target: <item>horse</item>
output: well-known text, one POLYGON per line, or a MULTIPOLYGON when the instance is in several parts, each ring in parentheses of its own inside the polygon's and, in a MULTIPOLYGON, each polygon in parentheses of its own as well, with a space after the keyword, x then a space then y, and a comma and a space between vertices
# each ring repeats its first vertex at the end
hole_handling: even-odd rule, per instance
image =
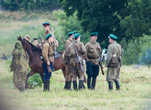
MULTIPOLYGON (((36 73, 39 73, 44 84, 44 73, 43 66, 43 62, 41 58, 42 54, 42 50, 39 48, 35 46, 31 43, 25 39, 22 39, 21 35, 20 37, 19 35, 18 39, 21 43, 26 53, 28 54, 29 58, 29 65, 31 69, 29 73, 27 74, 25 87, 28 88, 28 83, 27 83, 30 76, 31 76, 36 73)), ((54 71, 56 71, 60 69, 62 70, 64 76, 65 78, 66 72, 66 71, 63 59, 63 54, 61 51, 60 54, 58 57, 55 57, 54 62, 54 71)))

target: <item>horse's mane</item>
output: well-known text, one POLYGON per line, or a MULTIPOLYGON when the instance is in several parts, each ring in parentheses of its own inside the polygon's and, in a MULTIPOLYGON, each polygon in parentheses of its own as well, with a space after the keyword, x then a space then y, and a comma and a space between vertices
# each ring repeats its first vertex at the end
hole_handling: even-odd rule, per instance
POLYGON ((22 39, 30 45, 33 52, 37 52, 42 53, 42 50, 39 48, 35 46, 31 43, 25 39, 22 39))

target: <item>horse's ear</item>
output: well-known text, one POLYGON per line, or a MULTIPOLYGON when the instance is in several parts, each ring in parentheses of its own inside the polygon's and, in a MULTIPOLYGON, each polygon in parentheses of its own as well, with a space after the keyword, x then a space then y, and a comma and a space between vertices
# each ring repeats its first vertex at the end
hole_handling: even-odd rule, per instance
POLYGON ((19 35, 17 39, 20 41, 22 41, 22 37, 20 36, 19 35))

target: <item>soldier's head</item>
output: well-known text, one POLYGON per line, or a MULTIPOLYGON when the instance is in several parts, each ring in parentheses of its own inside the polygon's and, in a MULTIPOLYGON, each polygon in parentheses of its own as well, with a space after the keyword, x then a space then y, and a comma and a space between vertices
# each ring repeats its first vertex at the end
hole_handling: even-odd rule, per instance
POLYGON ((98 32, 93 32, 89 35, 91 36, 91 41, 96 41, 97 40, 98 32))
POLYGON ((46 22, 42 24, 45 30, 45 31, 49 31, 50 29, 50 24, 47 22, 46 22))
POLYGON ((30 42, 30 35, 26 34, 24 37, 24 39, 30 42))
POLYGON ((74 39, 77 41, 80 41, 80 33, 75 33, 74 35, 74 39))
POLYGON ((49 32, 46 36, 46 40, 49 42, 51 42, 53 39, 53 37, 49 32))
POLYGON ((74 32, 69 32, 68 34, 68 38, 72 39, 74 36, 74 32))
POLYGON ((115 42, 118 38, 116 35, 112 34, 111 33, 108 37, 109 39, 109 43, 111 43, 115 42))

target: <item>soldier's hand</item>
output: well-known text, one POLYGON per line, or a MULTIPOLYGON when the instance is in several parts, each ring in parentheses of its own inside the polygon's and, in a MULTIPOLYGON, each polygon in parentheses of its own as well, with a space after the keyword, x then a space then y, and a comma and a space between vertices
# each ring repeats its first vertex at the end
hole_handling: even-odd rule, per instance
POLYGON ((48 60, 47 65, 50 65, 50 62, 48 60))
POLYGON ((48 66, 47 69, 48 67, 48 72, 52 72, 51 68, 48 66))

